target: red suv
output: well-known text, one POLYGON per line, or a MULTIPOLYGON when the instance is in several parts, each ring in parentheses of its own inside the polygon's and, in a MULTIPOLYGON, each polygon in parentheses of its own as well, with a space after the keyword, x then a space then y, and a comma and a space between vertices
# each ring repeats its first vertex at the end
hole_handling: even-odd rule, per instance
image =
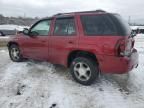
POLYGON ((60 64, 70 68, 71 73, 74 79, 78 82, 84 85, 91 85, 98 76, 100 72, 105 73, 122 74, 130 71, 134 68, 138 66, 138 55, 137 51, 134 47, 134 41, 132 33, 131 35, 131 30, 128 24, 124 22, 120 15, 98 10, 99 11, 94 11, 78 12, 58 14, 51 17, 45 18, 35 23, 29 30, 27 29, 24 30, 23 33, 19 34, 9 41, 8 45, 9 53, 11 60, 15 62, 19 62, 23 60, 23 58, 28 58, 32 59, 48 61, 54 64, 60 64))

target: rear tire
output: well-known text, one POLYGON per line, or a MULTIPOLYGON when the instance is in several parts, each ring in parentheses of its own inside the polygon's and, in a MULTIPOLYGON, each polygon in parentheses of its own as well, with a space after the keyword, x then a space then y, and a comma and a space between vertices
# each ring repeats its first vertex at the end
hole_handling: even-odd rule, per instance
POLYGON ((76 82, 77 82, 83 85, 90 85, 97 79, 99 75, 99 71, 98 64, 90 58, 83 57, 79 57, 75 59, 74 59, 72 63, 71 64, 70 69, 72 76, 76 82))
POLYGON ((21 52, 18 46, 19 45, 12 44, 9 48, 9 55, 12 61, 16 62, 20 62, 24 59, 23 58, 21 54, 21 52))

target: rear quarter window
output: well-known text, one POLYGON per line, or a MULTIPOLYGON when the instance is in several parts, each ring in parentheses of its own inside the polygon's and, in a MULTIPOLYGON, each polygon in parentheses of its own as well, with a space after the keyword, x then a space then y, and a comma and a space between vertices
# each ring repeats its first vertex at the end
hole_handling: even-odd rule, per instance
POLYGON ((118 35, 123 36, 129 36, 131 33, 131 29, 128 23, 118 14, 109 14, 109 15, 114 23, 115 23, 116 27, 117 27, 118 35))
POLYGON ((84 34, 88 36, 95 36, 99 35, 97 36, 110 35, 117 35, 117 30, 115 25, 112 20, 111 20, 109 16, 105 15, 82 15, 81 18, 81 20, 83 28, 84 34))

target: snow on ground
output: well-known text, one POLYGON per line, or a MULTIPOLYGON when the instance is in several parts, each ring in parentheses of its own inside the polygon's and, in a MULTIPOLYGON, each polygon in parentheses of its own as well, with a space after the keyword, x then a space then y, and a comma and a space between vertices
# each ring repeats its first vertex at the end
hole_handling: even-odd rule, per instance
POLYGON ((9 36, 0 36, 0 39, 5 39, 9 38, 9 36))
POLYGON ((144 47, 141 45, 144 45, 144 34, 138 34, 135 38, 136 44, 137 42, 137 48, 139 46, 140 47, 144 47))
POLYGON ((123 86, 118 82, 114 80, 109 77, 101 76, 100 79, 90 86, 83 86, 79 84, 74 81, 69 73, 69 70, 59 66, 56 66, 46 62, 27 61, 20 63, 14 63, 9 59, 8 52, 6 48, 1 48, 0 51, 0 104, 0 108, 144 108, 144 73, 143 75, 144 67, 144 45, 137 44, 139 42, 136 42, 136 47, 138 49, 140 58, 140 63, 138 68, 129 73, 129 78, 127 82, 123 86))

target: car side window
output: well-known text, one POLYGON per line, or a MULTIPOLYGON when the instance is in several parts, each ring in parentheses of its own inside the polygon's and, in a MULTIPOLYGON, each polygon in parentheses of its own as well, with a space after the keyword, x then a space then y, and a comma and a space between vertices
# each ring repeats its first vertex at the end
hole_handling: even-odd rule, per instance
POLYGON ((109 19, 110 18, 104 15, 91 15, 87 16, 89 15, 83 15, 85 16, 81 16, 81 19, 85 35, 89 36, 93 36, 100 35, 98 36, 105 35, 116 35, 117 31, 115 26, 111 20, 109 19))
POLYGON ((31 29, 30 33, 31 32, 35 32, 38 33, 39 36, 47 36, 50 30, 50 28, 51 20, 43 20, 39 22, 31 29))
POLYGON ((66 36, 75 35, 76 33, 76 31, 74 19, 75 18, 72 17, 68 18, 57 18, 56 20, 54 32, 54 35, 59 36, 66 36))

